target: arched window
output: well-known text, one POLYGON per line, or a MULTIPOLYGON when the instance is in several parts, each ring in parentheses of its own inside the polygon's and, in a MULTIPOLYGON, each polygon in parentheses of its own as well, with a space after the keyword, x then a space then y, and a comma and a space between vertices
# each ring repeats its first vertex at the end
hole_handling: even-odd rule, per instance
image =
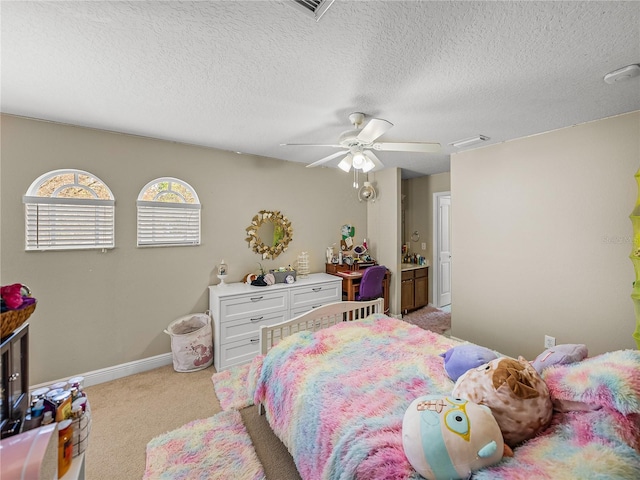
POLYGON ((200 244, 200 232, 201 206, 196 192, 190 185, 183 181, 175 178, 163 177, 151 181, 143 188, 138 197, 137 204, 137 246, 187 246, 200 244))
POLYGON ((101 249, 114 248, 115 237, 114 232, 114 210, 115 202, 112 192, 100 179, 88 172, 72 169, 65 169, 52 171, 42 175, 32 183, 23 199, 25 206, 25 250, 101 249))

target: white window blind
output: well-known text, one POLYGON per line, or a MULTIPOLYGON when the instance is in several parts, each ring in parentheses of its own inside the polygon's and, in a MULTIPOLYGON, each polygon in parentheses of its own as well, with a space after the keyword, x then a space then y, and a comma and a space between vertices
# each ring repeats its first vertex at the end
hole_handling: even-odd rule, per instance
POLYGON ((97 178, 86 172, 75 170, 57 170, 43 175, 33 182, 23 199, 25 207, 25 250, 34 250, 106 249, 115 247, 115 201, 109 189, 97 178))
POLYGON ((149 182, 140 192, 137 203, 137 246, 191 246, 200 244, 201 228, 201 206, 196 193, 190 185, 179 179, 164 177, 149 182))
POLYGON ((138 228, 137 241, 139 246, 196 245, 200 245, 200 205, 153 202, 138 201, 138 214, 137 218, 138 228))

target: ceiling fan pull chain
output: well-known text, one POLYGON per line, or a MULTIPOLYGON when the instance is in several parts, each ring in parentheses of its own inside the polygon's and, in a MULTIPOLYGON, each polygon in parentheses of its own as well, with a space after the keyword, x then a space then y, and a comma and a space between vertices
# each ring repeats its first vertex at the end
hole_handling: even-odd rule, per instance
POLYGON ((356 168, 353 169, 354 173, 354 177, 353 188, 358 188, 358 169, 356 168))

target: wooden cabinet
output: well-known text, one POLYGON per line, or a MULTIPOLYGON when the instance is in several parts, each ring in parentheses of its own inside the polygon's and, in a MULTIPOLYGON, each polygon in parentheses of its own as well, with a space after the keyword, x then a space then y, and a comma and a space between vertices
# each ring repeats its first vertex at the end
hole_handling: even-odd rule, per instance
POLYGON ((428 304, 428 268, 423 268, 414 270, 414 308, 420 308, 428 304))
POLYGON ((401 271, 402 278, 401 279, 401 311, 404 312, 414 309, 414 280, 413 271, 401 271))
POLYGON ((401 273, 401 310, 403 313, 420 308, 428 304, 428 267, 417 267, 404 270, 401 273))
POLYGON ((259 352, 259 331, 261 325, 272 325, 292 318, 324 304, 341 301, 342 297, 342 280, 338 277, 322 273, 316 273, 304 278, 300 278, 293 284, 277 284, 266 287, 258 287, 240 283, 210 286, 209 307, 213 316, 214 354, 214 365, 218 373, 233 366, 250 362, 259 352))
POLYGON ((2 339, 0 347, 0 430, 0 438, 4 438, 20 432, 28 404, 28 390, 29 386, 28 373, 28 323, 24 323, 10 335, 2 339))

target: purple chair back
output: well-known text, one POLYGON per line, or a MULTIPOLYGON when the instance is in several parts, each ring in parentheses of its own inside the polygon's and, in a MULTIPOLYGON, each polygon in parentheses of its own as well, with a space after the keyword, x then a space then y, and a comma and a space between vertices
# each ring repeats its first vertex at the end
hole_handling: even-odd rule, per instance
POLYGON ((373 266, 365 269, 360 283, 359 290, 356 300, 369 300, 379 298, 383 296, 383 280, 387 270, 385 266, 379 266, 373 266))

